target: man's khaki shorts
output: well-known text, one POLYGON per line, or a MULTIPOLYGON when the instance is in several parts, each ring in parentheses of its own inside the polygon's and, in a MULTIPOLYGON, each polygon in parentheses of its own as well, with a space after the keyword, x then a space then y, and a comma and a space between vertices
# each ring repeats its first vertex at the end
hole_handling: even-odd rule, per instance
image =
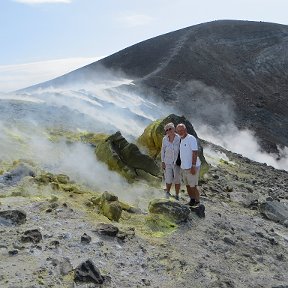
POLYGON ((170 184, 174 183, 175 184, 180 184, 180 167, 176 165, 172 164, 170 165, 166 165, 166 167, 164 171, 165 183, 170 184))
POLYGON ((198 185, 199 176, 200 168, 199 166, 197 169, 196 167, 196 172, 193 176, 191 173, 191 170, 189 169, 181 169, 181 176, 183 184, 187 186, 194 187, 198 185))

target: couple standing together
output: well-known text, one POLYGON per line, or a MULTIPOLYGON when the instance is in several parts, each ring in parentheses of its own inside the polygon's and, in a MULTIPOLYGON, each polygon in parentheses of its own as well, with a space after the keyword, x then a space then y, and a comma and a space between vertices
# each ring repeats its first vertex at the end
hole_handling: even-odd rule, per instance
POLYGON ((197 188, 201 163, 198 154, 198 146, 196 138, 188 133, 185 125, 181 123, 177 125, 175 133, 175 127, 173 123, 167 123, 164 128, 166 134, 163 138, 162 143, 161 153, 162 169, 163 167, 166 186, 166 193, 168 197, 171 196, 170 191, 172 185, 174 182, 176 194, 175 198, 179 201, 180 181, 181 176, 182 181, 186 187, 190 200, 188 205, 193 206, 198 206, 200 201, 200 194, 197 188), (179 153, 181 161, 181 167, 176 164, 179 153))

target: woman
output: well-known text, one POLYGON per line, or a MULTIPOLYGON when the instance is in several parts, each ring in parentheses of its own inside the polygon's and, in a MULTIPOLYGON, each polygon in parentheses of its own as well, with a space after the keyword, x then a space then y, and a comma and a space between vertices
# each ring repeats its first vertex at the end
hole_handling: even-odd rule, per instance
POLYGON ((162 167, 164 171, 164 174, 166 186, 166 195, 168 199, 170 195, 171 197, 170 190, 173 182, 175 185, 175 190, 176 194, 175 196, 176 200, 179 200, 180 182, 180 167, 176 165, 176 161, 179 153, 180 139, 179 135, 175 133, 175 127, 173 123, 167 123, 164 128, 166 134, 163 138, 162 142, 161 155, 162 167))

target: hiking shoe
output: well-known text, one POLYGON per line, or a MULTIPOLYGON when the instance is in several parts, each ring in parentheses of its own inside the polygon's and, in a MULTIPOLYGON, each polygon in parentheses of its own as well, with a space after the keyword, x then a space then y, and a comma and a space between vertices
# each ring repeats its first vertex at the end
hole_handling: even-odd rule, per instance
MULTIPOLYGON (((189 206, 193 209, 200 207, 198 206, 200 206, 200 202, 198 202, 194 201, 194 204, 189 206)), ((193 200, 194 200, 194 199, 193 198, 193 200)))
POLYGON ((186 205, 190 206, 194 206, 196 202, 196 200, 191 198, 190 200, 186 205))
POLYGON ((175 197, 176 200, 179 200, 179 195, 176 194, 175 197))

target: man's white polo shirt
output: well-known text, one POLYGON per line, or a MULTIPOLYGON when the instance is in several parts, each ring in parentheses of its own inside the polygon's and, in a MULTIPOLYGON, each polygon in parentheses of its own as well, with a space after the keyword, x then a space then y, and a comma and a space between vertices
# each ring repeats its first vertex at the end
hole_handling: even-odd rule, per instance
MULTIPOLYGON (((198 151, 198 146, 196 138, 192 135, 188 134, 187 135, 184 139, 181 139, 180 148, 181 168, 182 169, 190 169, 192 166, 192 152, 194 151, 198 151)), ((197 158, 196 165, 196 167, 200 167, 201 163, 201 162, 198 156, 197 158)))

